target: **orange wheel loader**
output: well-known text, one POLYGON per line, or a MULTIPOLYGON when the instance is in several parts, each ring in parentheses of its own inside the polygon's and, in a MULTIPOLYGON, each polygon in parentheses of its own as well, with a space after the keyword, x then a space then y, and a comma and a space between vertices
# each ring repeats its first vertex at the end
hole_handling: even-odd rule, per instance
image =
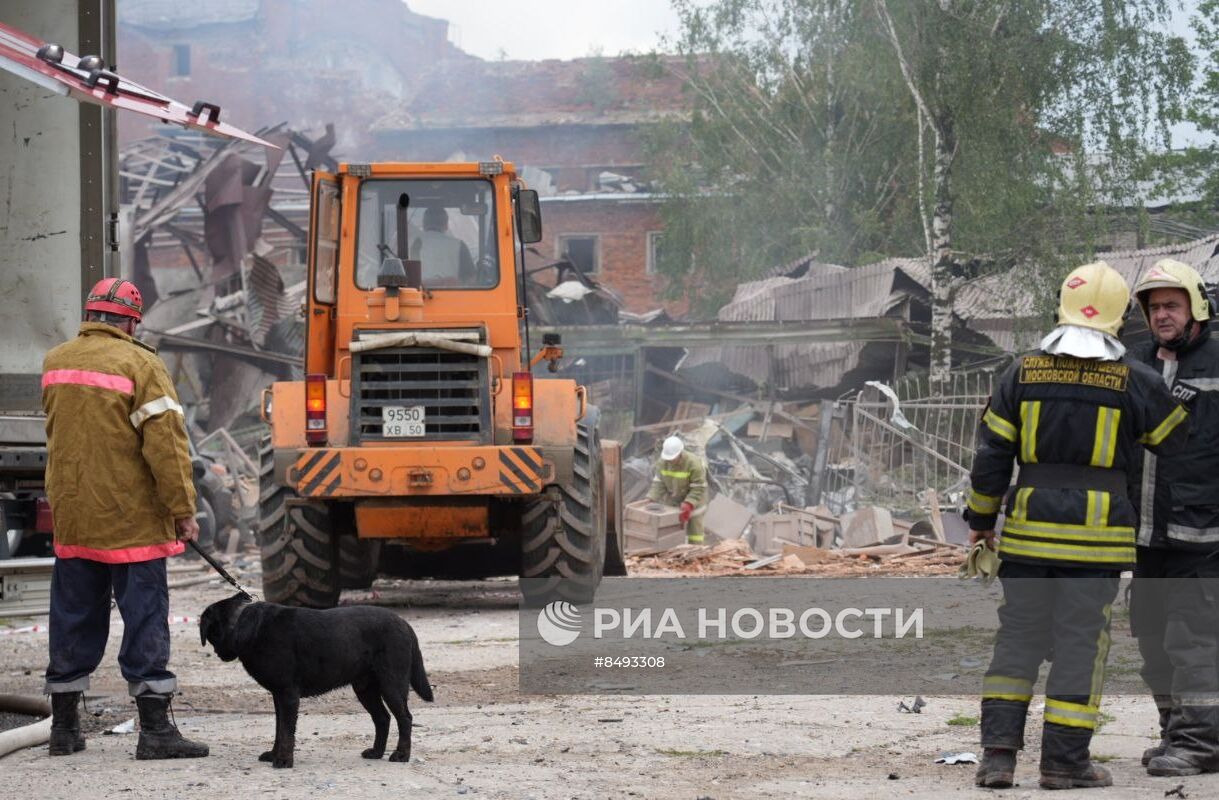
POLYGON ((521 186, 512 164, 497 159, 486 163, 342 163, 335 174, 315 172, 312 180, 304 382, 277 382, 263 394, 263 414, 272 431, 262 447, 260 529, 264 594, 269 601, 313 607, 333 606, 343 588, 368 588, 378 573, 470 578, 519 573, 524 601, 531 606, 557 600, 590 603, 603 574, 625 574, 621 533, 620 446, 597 435, 598 409, 588 404, 586 389, 569 379, 534 377, 532 368, 545 360, 554 372, 562 344, 552 335, 531 354, 522 265, 523 246, 542 238, 538 194, 521 186))

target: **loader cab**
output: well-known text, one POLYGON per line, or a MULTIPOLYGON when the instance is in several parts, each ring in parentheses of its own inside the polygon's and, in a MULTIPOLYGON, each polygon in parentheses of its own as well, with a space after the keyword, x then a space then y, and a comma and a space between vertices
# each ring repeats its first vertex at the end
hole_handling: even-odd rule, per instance
POLYGON ((479 328, 481 341, 494 348, 497 361, 506 374, 529 362, 521 350, 520 324, 524 314, 519 263, 521 245, 538 241, 542 235, 537 193, 521 188, 512 163, 492 161, 472 163, 407 163, 341 164, 336 173, 314 172, 310 224, 306 372, 343 380, 350 377, 350 343, 368 330, 479 328))
POLYGON ((419 262, 421 288, 427 291, 461 291, 494 289, 501 280, 496 198, 492 182, 484 178, 444 179, 431 180, 371 179, 362 182, 359 190, 355 282, 359 290, 377 289, 379 275, 386 257, 419 262))

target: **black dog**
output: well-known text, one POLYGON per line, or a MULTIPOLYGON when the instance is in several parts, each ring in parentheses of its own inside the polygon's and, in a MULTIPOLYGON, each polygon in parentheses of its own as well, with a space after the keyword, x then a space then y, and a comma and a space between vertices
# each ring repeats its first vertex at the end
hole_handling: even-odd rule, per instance
POLYGON ((208 606, 199 620, 201 643, 211 643, 217 655, 226 662, 239 659, 250 676, 273 695, 276 719, 274 748, 258 757, 276 767, 293 767, 294 741, 300 698, 316 696, 350 684, 376 727, 374 745, 362 752, 363 758, 376 759, 384 755, 389 729, 389 708, 398 724, 399 740, 388 760, 406 762, 410 757, 412 717, 408 709, 407 683, 423 701, 434 700, 415 633, 405 621, 387 609, 363 606, 318 610, 288 607, 264 602, 251 602, 240 593, 208 606))

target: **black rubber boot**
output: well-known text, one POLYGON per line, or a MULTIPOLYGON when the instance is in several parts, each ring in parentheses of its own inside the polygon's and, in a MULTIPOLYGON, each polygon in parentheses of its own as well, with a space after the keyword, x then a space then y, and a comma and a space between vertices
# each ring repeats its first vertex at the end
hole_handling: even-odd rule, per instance
POLYGON ((1201 774, 1204 770, 1191 760, 1178 754, 1174 754, 1169 752, 1155 756, 1147 762, 1147 773, 1153 776, 1181 777, 1201 774))
POLYGON ((1172 710, 1167 733, 1167 747, 1163 753, 1150 759, 1146 765, 1148 774, 1155 776, 1179 777, 1219 771, 1219 708, 1213 706, 1179 705, 1172 710))
POLYGON ((49 754, 53 756, 71 755, 86 748, 85 740, 80 730, 79 705, 82 693, 78 692, 63 692, 51 694, 52 712, 52 725, 49 743, 49 754))
POLYGON ((1090 761, 1089 746, 1093 731, 1086 729, 1078 729, 1047 723, 1043 729, 1040 787, 1044 789, 1098 788, 1112 786, 1112 777, 1107 769, 1090 761))
POLYGON ((1142 766, 1147 767, 1151 760, 1166 753, 1168 745, 1168 730, 1171 713, 1171 698, 1156 696, 1155 700, 1158 705, 1160 738, 1158 745, 1147 749, 1143 752, 1141 762, 1142 766))
POLYGON ((1113 785, 1111 773, 1104 767, 1088 761, 1083 767, 1071 772, 1047 772, 1043 769, 1041 775, 1040 786, 1044 789, 1051 789, 1101 788, 1113 785))
POLYGON ((170 695, 146 694, 136 698, 140 724, 140 730, 136 753, 136 759, 141 760, 206 757, 210 754, 208 746, 184 738, 169 718, 170 695))
POLYGON ((1024 748, 1024 736, 1028 703, 987 698, 981 701, 981 746, 985 749, 1003 749, 1018 751, 1024 748))
POLYGON ((1009 788, 1013 785, 1016 762, 1016 751, 1011 749, 997 748, 985 748, 983 758, 976 772, 975 779, 975 784, 980 787, 991 788, 1009 788))

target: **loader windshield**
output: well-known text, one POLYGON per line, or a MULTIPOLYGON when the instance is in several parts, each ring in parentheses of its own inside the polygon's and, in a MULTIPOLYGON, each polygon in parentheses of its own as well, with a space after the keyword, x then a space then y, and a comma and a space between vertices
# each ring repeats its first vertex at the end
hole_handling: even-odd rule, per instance
POLYGON ((492 182, 480 179, 393 180, 389 179, 370 179, 363 182, 360 189, 356 281, 358 287, 367 290, 375 288, 382 259, 391 256, 421 261, 422 286, 426 289, 484 289, 494 287, 500 281, 496 241, 495 202, 492 182), (399 235, 399 203, 405 204, 405 238, 399 235))

